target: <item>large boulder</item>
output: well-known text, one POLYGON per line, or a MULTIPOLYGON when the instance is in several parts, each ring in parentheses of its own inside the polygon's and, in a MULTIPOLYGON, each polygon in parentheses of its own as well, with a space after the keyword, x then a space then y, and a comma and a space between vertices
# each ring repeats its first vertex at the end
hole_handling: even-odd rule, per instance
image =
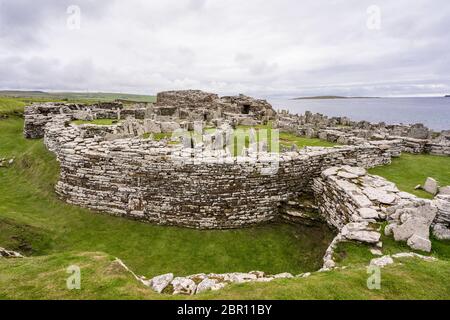
POLYGON ((342 237, 348 240, 352 240, 369 243, 378 243, 380 240, 381 234, 370 227, 368 222, 356 222, 354 223, 348 223, 342 228, 341 233, 342 237))
POLYGON ((416 234, 413 234, 407 241, 407 245, 411 247, 412 249, 424 251, 429 252, 431 251, 431 241, 427 238, 422 237, 416 234))
POLYGON ((436 195, 438 191, 438 182, 434 179, 430 177, 428 177, 425 182, 424 186, 423 187, 424 191, 425 191, 433 195, 436 195))

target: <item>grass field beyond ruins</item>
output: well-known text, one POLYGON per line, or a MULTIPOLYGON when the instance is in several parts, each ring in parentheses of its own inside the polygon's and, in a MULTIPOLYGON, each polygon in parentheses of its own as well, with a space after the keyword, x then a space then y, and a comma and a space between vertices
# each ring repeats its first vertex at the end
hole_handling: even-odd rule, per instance
MULTIPOLYGON (((157 226, 94 213, 88 210, 69 205, 57 199, 53 191, 59 170, 55 158, 44 146, 42 140, 25 140, 22 133, 23 121, 19 116, 25 102, 3 97, 0 101, 0 114, 9 115, 8 119, 0 119, 0 157, 16 159, 10 167, 0 169, 0 246, 19 251, 29 257, 22 259, 0 259, 0 299, 166 299, 170 298, 183 299, 187 297, 159 295, 144 287, 114 262, 114 257, 118 257, 137 273, 149 277, 167 272, 184 275, 200 272, 219 272, 261 270, 269 273, 288 272, 295 274, 318 269, 321 265, 323 253, 334 234, 325 228, 302 227, 285 224, 271 224, 238 230, 214 231, 200 231, 182 228, 157 226), (66 290, 67 267, 72 264, 80 265, 82 272, 82 290, 66 290)), ((339 248, 339 264, 354 267, 323 273, 314 273, 311 277, 303 279, 279 280, 268 283, 234 284, 219 291, 196 295, 195 299, 446 299, 450 291, 450 243, 433 240, 433 253, 440 261, 432 263, 411 259, 383 269, 381 290, 368 290, 366 285, 367 275, 365 266, 372 257, 366 246, 350 244, 339 248)), ((397 183, 400 189, 412 192, 415 185, 422 183, 427 176, 432 176, 444 184, 450 184, 450 158, 404 155, 388 166, 372 169, 372 173, 381 175, 397 183)), ((383 239, 385 253, 411 250, 398 243, 383 239)), ((303 145, 322 143, 299 139, 294 142, 303 145)))

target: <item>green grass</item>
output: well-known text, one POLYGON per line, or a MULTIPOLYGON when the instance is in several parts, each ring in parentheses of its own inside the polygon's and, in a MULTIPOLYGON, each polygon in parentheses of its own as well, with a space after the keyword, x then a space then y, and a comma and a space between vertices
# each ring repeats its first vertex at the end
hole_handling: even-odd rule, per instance
POLYGON ((72 123, 78 125, 85 124, 104 125, 110 125, 117 124, 118 120, 116 119, 95 119, 93 120, 76 120, 72 121, 72 123))
POLYGON ((25 106, 35 102, 61 102, 87 104, 91 104, 101 102, 110 102, 120 98, 124 103, 131 102, 149 102, 153 103, 157 101, 155 96, 112 93, 87 93, 65 92, 53 93, 25 91, 0 91, 0 118, 7 116, 19 116, 23 114, 25 106))
POLYGON ((400 158, 395 158, 392 160, 392 164, 386 166, 378 167, 368 170, 372 174, 379 175, 397 184, 397 186, 400 190, 415 194, 420 197, 429 198, 433 196, 421 190, 414 190, 415 186, 419 184, 423 185, 427 177, 432 177, 438 180, 439 184, 442 186, 450 185, 450 157, 429 155, 415 155, 403 153, 400 158))
POLYGON ((280 132, 279 136, 281 145, 290 146, 291 146, 296 143, 297 147, 302 148, 307 146, 326 147, 332 147, 337 145, 338 144, 319 139, 315 138, 310 138, 302 136, 298 136, 291 133, 284 132, 280 132))
MULTIPOLYGON (((71 251, 77 252, 92 251, 101 251, 121 258, 140 274, 150 276, 171 271, 181 275, 204 272, 248 271, 258 269, 274 273, 286 271, 297 273, 318 268, 324 251, 332 236, 331 231, 283 224, 270 224, 247 229, 231 230, 200 231, 173 227, 157 226, 96 213, 74 206, 69 205, 57 199, 53 190, 58 174, 58 166, 53 155, 46 150, 41 140, 25 140, 22 135, 23 120, 11 117, 0 121, 0 156, 9 158, 16 157, 13 167, 0 168, 0 217, 16 225, 27 225, 32 232, 31 236, 24 236, 33 254, 45 255, 71 251), (44 239, 35 242, 35 238, 44 239)), ((13 227, 2 226, 9 231, 0 236, 0 246, 4 244, 19 248, 10 237, 23 235, 27 232, 13 227)))
MULTIPOLYGON (((242 154, 242 150, 244 146, 247 148, 249 147, 249 132, 251 128, 255 129, 257 142, 263 141, 267 141, 268 151, 278 153, 281 147, 290 148, 294 143, 299 149, 308 146, 332 147, 337 144, 314 138, 309 138, 302 136, 298 136, 294 134, 285 132, 279 132, 278 146, 272 145, 272 127, 270 123, 267 125, 245 126, 242 125, 237 127, 233 132, 233 139, 234 143, 231 145, 233 156, 238 156, 242 154)), ((215 132, 216 128, 210 128, 204 131, 212 135, 215 132)))
POLYGON ((0 91, 0 96, 16 99, 26 99, 46 101, 51 101, 55 100, 62 101, 71 101, 69 102, 87 100, 101 102, 113 101, 117 99, 135 102, 156 102, 156 96, 150 95, 131 94, 123 93, 86 92, 57 92, 29 91, 0 91))
POLYGON ((0 299, 381 299, 450 299, 450 265, 448 261, 427 262, 416 259, 402 259, 400 263, 383 268, 381 272, 381 290, 369 290, 366 284, 368 276, 365 266, 357 266, 343 270, 320 273, 313 273, 310 277, 275 281, 268 283, 250 283, 229 285, 220 291, 208 292, 193 296, 181 296, 159 295, 139 283, 116 263, 112 256, 100 252, 78 253, 67 252, 53 255, 20 259, 0 259, 0 299), (78 265, 81 270, 81 290, 67 290, 65 281, 69 275, 65 269, 70 265, 78 265))
POLYGON ((17 99, 2 97, 0 97, 0 117, 9 115, 14 114, 18 115, 23 113, 24 106, 27 104, 17 99))
POLYGON ((153 135, 153 139, 158 141, 164 139, 170 139, 172 137, 172 133, 154 133, 153 135))

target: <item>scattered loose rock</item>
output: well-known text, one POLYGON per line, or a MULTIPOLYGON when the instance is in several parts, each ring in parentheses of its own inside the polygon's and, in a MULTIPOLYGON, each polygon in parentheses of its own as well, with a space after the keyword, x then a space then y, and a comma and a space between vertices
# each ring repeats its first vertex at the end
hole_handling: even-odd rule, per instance
POLYGON ((438 191, 438 184, 436 180, 430 177, 428 177, 425 182, 424 186, 423 187, 424 191, 425 191, 433 195, 436 195, 438 191))
POLYGON ((5 249, 5 248, 0 247, 0 257, 7 258, 22 258, 23 256, 18 252, 13 251, 5 249))
POLYGON ((393 259, 388 255, 378 258, 375 258, 370 261, 370 265, 381 267, 383 267, 387 265, 392 264, 394 263, 393 259))
POLYGON ((171 284, 173 287, 173 293, 174 295, 179 294, 191 295, 195 293, 196 291, 197 286, 194 281, 188 278, 184 277, 177 277, 172 280, 171 284))

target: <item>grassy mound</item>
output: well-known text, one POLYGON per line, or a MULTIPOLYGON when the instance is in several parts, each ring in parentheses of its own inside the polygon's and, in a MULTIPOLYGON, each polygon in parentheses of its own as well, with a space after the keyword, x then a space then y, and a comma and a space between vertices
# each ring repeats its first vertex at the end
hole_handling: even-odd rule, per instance
POLYGON ((283 279, 265 283, 232 284, 219 291, 207 292, 194 296, 181 296, 159 295, 139 283, 115 261, 112 256, 99 252, 74 253, 73 252, 21 259, 0 259, 0 299, 448 299, 450 295, 450 263, 446 261, 427 262, 416 259, 401 259, 395 264, 383 268, 381 272, 381 290, 369 290, 366 285, 368 276, 366 268, 362 266, 356 266, 347 269, 321 273, 314 273, 308 278, 283 279), (81 270, 81 290, 67 290, 66 281, 70 274, 65 272, 69 265, 78 265, 81 270))

